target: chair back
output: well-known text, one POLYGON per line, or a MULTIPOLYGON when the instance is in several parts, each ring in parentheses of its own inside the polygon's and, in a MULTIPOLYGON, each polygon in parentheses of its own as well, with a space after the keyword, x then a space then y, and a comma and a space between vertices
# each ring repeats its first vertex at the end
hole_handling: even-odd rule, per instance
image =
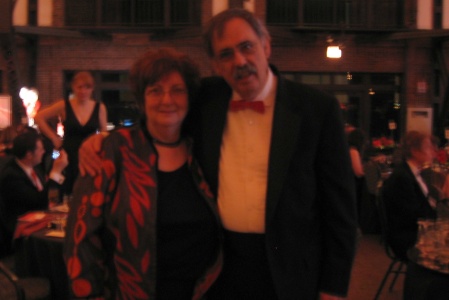
POLYGON ((377 163, 371 160, 367 162, 366 162, 363 167, 364 168, 365 178, 367 190, 369 194, 377 196, 377 195, 379 191, 378 189, 379 183, 381 179, 381 172, 380 168, 377 163))
POLYGON ((380 188, 380 189, 377 196, 377 205, 380 223, 382 239, 385 251, 388 257, 393 260, 400 260, 400 258, 396 256, 390 247, 388 243, 388 219, 385 205, 384 200, 382 196, 382 188, 380 188))
POLYGON ((382 195, 382 189, 380 188, 377 198, 377 204, 380 222, 382 239, 386 255, 391 259, 389 266, 379 286, 374 299, 375 300, 379 299, 385 284, 390 275, 393 275, 393 278, 390 284, 389 291, 391 292, 393 289, 397 279, 400 274, 405 274, 406 261, 396 256, 390 247, 388 243, 388 220, 385 206, 384 201, 382 195))
POLYGON ((7 263, 0 262, 0 300, 48 300, 52 299, 51 295, 50 284, 49 279, 42 277, 30 277, 20 278, 5 264, 7 263))
POLYGON ((7 300, 24 299, 24 295, 22 290, 18 284, 18 280, 17 276, 13 273, 0 261, 0 299, 7 300))
POLYGON ((0 258, 2 258, 11 254, 12 248, 12 236, 11 232, 8 227, 7 224, 5 217, 5 211, 4 206, 1 195, 0 196, 0 258))

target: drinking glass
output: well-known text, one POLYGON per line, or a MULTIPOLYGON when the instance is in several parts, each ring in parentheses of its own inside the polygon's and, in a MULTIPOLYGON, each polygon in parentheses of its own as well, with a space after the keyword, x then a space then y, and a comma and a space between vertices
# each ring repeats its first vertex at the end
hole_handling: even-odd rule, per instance
POLYGON ((48 194, 49 207, 50 211, 52 209, 59 204, 59 190, 57 189, 49 189, 48 194))

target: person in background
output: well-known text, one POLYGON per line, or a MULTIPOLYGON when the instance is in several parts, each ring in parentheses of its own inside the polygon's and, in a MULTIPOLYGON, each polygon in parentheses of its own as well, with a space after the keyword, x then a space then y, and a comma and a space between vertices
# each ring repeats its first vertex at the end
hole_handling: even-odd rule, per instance
POLYGON ((393 172, 384 183, 382 193, 388 225, 387 241, 394 253, 400 258, 407 260, 406 251, 415 244, 417 236, 418 228, 417 222, 419 218, 436 219, 436 199, 429 196, 429 188, 424 181, 420 173, 424 166, 432 162, 435 156, 435 149, 430 135, 416 131, 408 131, 401 144, 401 149, 403 157, 403 162, 395 166, 393 172))
MULTIPOLYGON (((205 40, 213 68, 220 77, 205 78, 202 82, 198 103, 193 107, 190 127, 195 143, 195 153, 214 194, 218 196, 218 206, 225 233, 225 256, 223 272, 208 295, 208 299, 344 299, 347 293, 356 243, 356 230, 355 193, 349 155, 339 103, 334 97, 305 85, 290 81, 282 77, 277 69, 267 63, 271 53, 270 37, 266 29, 252 13, 242 9, 229 9, 213 17, 206 29, 205 40)), ((95 173, 98 169, 95 152, 101 142, 101 137, 94 137, 80 149, 82 173, 95 173)))
POLYGON ((41 163, 44 150, 42 139, 40 135, 33 131, 29 131, 18 135, 14 140, 12 151, 14 158, 5 165, 0 177, 0 214, 8 233, 8 237, 7 241, 12 241, 12 237, 18 217, 26 212, 36 210, 44 210, 48 208, 48 191, 50 187, 60 188, 64 181, 64 177, 61 173, 63 169, 67 166, 68 162, 66 153, 62 150, 60 157, 55 160, 51 171, 47 180, 41 169, 36 167, 41 163))
POLYGON ((365 185, 365 174, 363 164, 362 157, 364 157, 364 151, 366 144, 366 138, 364 132, 359 128, 351 130, 348 134, 348 138, 349 150, 351 161, 352 168, 356 190, 357 212, 359 217, 360 217, 362 197, 365 185))
POLYGON ((88 136, 99 131, 107 131, 107 111, 105 105, 91 98, 94 88, 94 80, 90 72, 82 71, 75 74, 72 80, 71 85, 73 96, 71 99, 61 100, 56 102, 52 105, 38 112, 35 117, 35 121, 41 133, 50 139, 55 149, 59 150, 62 146, 68 155, 69 164, 65 172, 66 179, 63 194, 71 194, 73 185, 78 173, 78 149, 84 139, 88 136), (58 117, 62 120, 64 127, 64 137, 63 140, 49 124, 50 121, 58 117))
POLYGON ((116 130, 105 139, 101 152, 101 172, 95 176, 79 177, 74 189, 74 197, 69 214, 65 247, 65 255, 72 293, 75 298, 101 297, 107 299, 200 299, 217 277, 221 267, 221 247, 220 222, 213 197, 192 154, 192 142, 183 131, 183 123, 196 93, 199 82, 199 72, 196 65, 187 56, 172 49, 167 48, 148 52, 136 61, 130 71, 131 89, 144 116, 137 125, 116 130))

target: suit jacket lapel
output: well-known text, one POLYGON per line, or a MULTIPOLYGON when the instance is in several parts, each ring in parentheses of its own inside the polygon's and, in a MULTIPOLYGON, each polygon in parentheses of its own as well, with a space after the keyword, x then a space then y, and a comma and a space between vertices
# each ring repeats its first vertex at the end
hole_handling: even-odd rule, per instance
POLYGON ((275 209, 280 197, 287 172, 298 141, 298 137, 302 117, 299 110, 292 105, 292 101, 298 101, 287 94, 285 82, 279 74, 276 74, 278 79, 278 84, 274 110, 270 154, 269 158, 267 191, 266 210, 266 224, 269 224, 273 217, 275 209))
POLYGON ((421 196, 421 198, 427 202, 428 202, 427 197, 424 193, 420 185, 415 176, 415 175, 410 167, 407 162, 404 162, 405 166, 406 169, 409 174, 410 178, 412 179, 414 183, 415 189, 421 196))
POLYGON ((218 188, 218 177, 220 154, 223 133, 226 122, 229 103, 232 91, 228 86, 224 86, 214 97, 215 98, 207 100, 207 106, 203 108, 203 126, 202 130, 203 134, 202 139, 202 143, 205 145, 203 151, 207 151, 208 155, 202 156, 209 159, 203 163, 209 168, 208 176, 213 193, 217 194, 218 188))

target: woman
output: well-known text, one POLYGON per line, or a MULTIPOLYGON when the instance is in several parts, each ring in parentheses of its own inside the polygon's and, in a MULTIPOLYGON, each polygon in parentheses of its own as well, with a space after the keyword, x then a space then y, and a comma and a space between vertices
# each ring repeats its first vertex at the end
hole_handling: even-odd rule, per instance
POLYGON ((358 129, 354 129, 348 133, 348 139, 349 149, 350 155, 352 168, 354 176, 356 190, 357 204, 357 213, 360 218, 361 208, 362 196, 365 183, 364 176, 365 176, 362 159, 366 140, 365 135, 362 130, 358 129))
POLYGON ((65 148, 64 149, 68 155, 69 164, 65 171, 66 180, 63 189, 65 194, 71 194, 73 185, 78 173, 78 150, 83 140, 88 136, 98 131, 107 131, 107 111, 105 105, 92 99, 92 94, 94 87, 94 80, 92 76, 89 72, 83 71, 75 74, 72 80, 71 85, 73 96, 71 99, 58 101, 49 107, 39 112, 35 118, 35 122, 38 126, 41 133, 50 139, 55 149, 65 148), (58 117, 62 119, 64 127, 64 140, 57 133, 49 124, 51 120, 58 117))
POLYGON ((191 156, 191 141, 183 135, 182 125, 199 81, 199 71, 188 57, 171 49, 163 49, 153 52, 148 52, 135 62, 130 72, 131 88, 144 115, 141 122, 133 127, 118 129, 105 138, 102 149, 102 173, 95 177, 80 177, 74 189, 74 198, 69 217, 65 253, 73 296, 78 297, 103 297, 109 299, 199 299, 215 280, 221 268, 221 239, 219 235, 220 223, 213 199, 196 161, 191 156))

